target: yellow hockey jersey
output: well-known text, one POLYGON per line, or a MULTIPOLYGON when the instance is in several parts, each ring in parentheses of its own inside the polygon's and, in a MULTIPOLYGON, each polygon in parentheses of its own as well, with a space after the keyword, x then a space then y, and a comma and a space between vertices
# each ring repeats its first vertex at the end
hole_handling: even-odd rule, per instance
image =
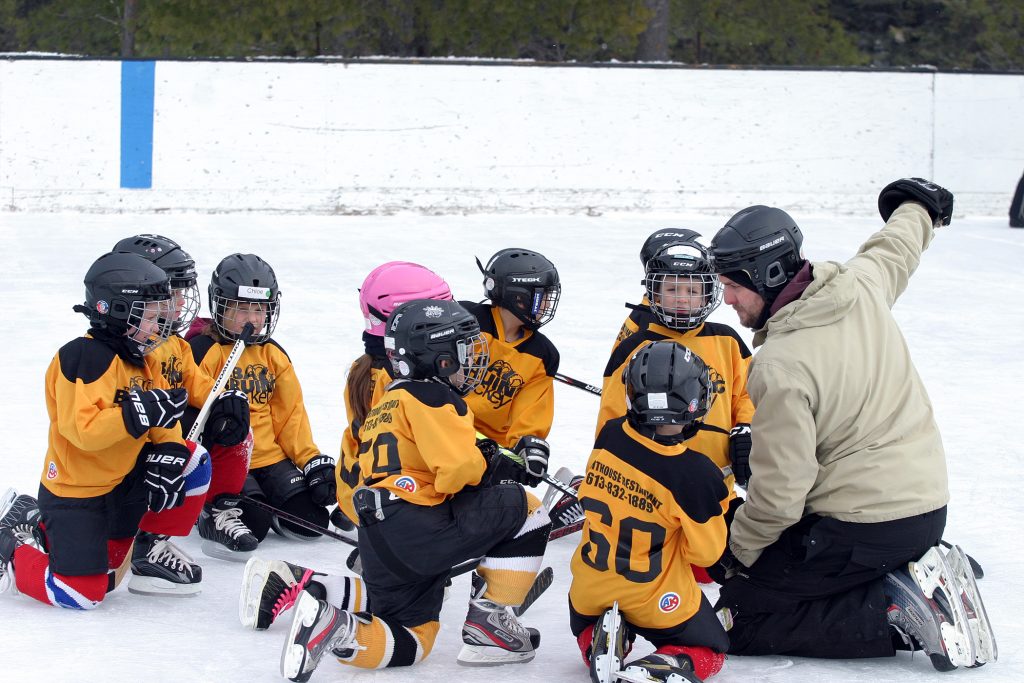
MULTIPOLYGON (((263 468, 289 458, 300 470, 310 459, 321 453, 313 440, 308 415, 305 409, 301 387, 291 361, 284 349, 272 339, 264 343, 246 346, 227 383, 226 390, 240 390, 247 394, 250 406, 250 425, 255 439, 250 469, 263 468)), ((218 375, 233 347, 233 343, 219 343, 208 335, 198 335, 189 340, 195 362, 212 378, 218 375)))
POLYGON ((660 444, 637 432, 623 417, 609 421, 599 436, 587 464, 578 494, 586 516, 581 540, 571 560, 572 581, 569 594, 572 607, 581 614, 597 617, 617 600, 627 620, 637 626, 655 629, 672 628, 693 616, 698 609, 701 593, 689 565, 708 566, 718 560, 725 548, 727 532, 722 510, 729 493, 718 466, 705 456, 689 448, 691 442, 672 445, 660 444))
POLYGON ((486 467, 486 461, 476 445, 476 432, 467 403, 446 385, 430 381, 396 380, 369 412, 359 432, 360 448, 359 467, 364 485, 384 489, 411 503, 429 506, 437 505, 468 486, 479 484, 486 467))
POLYGON ((189 343, 177 335, 172 335, 165 342, 145 356, 145 362, 156 381, 155 388, 185 388, 188 393, 188 401, 190 406, 201 409, 215 383, 215 379, 196 363, 189 343))
MULTIPOLYGON (((342 436, 340 454, 335 471, 337 497, 340 509, 353 523, 358 524, 358 518, 354 509, 352 498, 354 491, 362 481, 359 465, 359 451, 360 443, 358 437, 360 425, 356 422, 349 398, 347 385, 344 396, 347 424, 342 436)), ((389 360, 375 357, 370 372, 370 381, 373 387, 370 405, 376 405, 385 392, 392 379, 385 366, 389 360)))
POLYGON ((625 306, 632 310, 625 319, 613 344, 611 352, 613 354, 621 342, 633 334, 641 331, 645 331, 650 324, 659 322, 657 317, 649 308, 649 298, 645 295, 642 300, 640 305, 636 306, 629 304, 625 306))
POLYGON ((139 367, 126 362, 101 341, 85 336, 65 344, 52 359, 45 376, 45 399, 49 422, 48 444, 40 483, 54 495, 72 498, 96 497, 109 492, 133 469, 144 446, 148 443, 184 443, 179 425, 169 429, 153 427, 137 440, 126 430, 120 403, 128 391, 162 388, 162 378, 155 376, 149 366, 139 367))
POLYGON ((503 446, 513 448, 522 436, 531 435, 546 438, 552 426, 554 407, 553 378, 558 369, 559 361, 558 351, 548 338, 539 332, 525 329, 523 337, 513 342, 504 342, 504 329, 498 310, 490 305, 462 301, 458 302, 477 318, 489 348, 490 364, 481 384, 465 399, 473 413, 477 430, 503 446))
POLYGON ((717 383, 717 395, 700 431, 689 443, 690 448, 706 455, 720 467, 730 466, 728 437, 731 429, 739 423, 750 423, 755 410, 746 388, 747 372, 751 359, 751 354, 743 341, 731 327, 722 324, 707 322, 692 330, 677 331, 652 322, 646 330, 635 333, 619 344, 611 356, 605 369, 596 435, 609 420, 626 415, 626 402, 623 372, 630 358, 641 348, 655 341, 664 340, 674 341, 690 349, 702 359, 709 368, 712 381, 717 383))

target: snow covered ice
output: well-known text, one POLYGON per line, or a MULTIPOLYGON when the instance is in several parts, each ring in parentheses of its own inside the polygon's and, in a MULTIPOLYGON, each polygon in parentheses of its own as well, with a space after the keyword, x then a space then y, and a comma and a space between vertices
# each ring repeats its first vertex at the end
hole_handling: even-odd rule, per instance
MULTIPOLYGON (((3 279, 8 324, 2 366, 7 398, 3 420, 6 449, 0 464, 0 486, 35 494, 46 447, 47 421, 43 397, 43 374, 57 348, 86 329, 85 319, 70 310, 83 296, 82 277, 93 260, 124 236, 153 231, 178 240, 197 260, 203 297, 214 264, 235 250, 260 254, 275 267, 284 296, 276 338, 291 355, 302 384, 318 446, 336 456, 344 423, 342 392, 346 367, 362 350, 356 289, 369 269, 389 259, 415 260, 437 271, 449 281, 457 298, 479 300, 483 292, 474 256, 484 259, 508 245, 535 249, 549 257, 560 270, 564 290, 555 321, 544 329, 560 350, 563 374, 596 384, 626 310, 622 303, 640 300, 642 270, 636 254, 644 238, 657 227, 690 227, 710 238, 733 211, 716 215, 686 216, 609 214, 604 216, 316 217, 249 215, 96 215, 0 213, 0 233, 6 258, 3 279)), ((946 539, 959 544, 982 564, 987 575, 979 583, 999 643, 1000 661, 975 670, 938 674, 923 654, 857 661, 769 657, 730 657, 717 682, 819 683, 823 681, 1024 681, 1024 555, 1017 540, 1023 523, 1020 390, 1024 385, 1024 305, 1024 231, 1007 229, 1006 218, 960 218, 939 232, 894 311, 933 401, 947 454, 951 494, 946 539)), ((180 543, 204 568, 203 592, 195 598, 153 598, 131 595, 123 584, 94 612, 80 613, 48 607, 23 597, 0 597, 0 681, 279 681, 278 662, 290 612, 266 632, 245 631, 238 622, 237 598, 243 565, 203 557, 196 533, 180 543)), ((522 619, 542 632, 543 642, 533 663, 490 669, 466 669, 455 664, 469 589, 468 576, 459 577, 443 610, 441 631, 431 656, 415 668, 373 672, 350 670, 325 657, 312 681, 587 681, 567 617, 568 561, 579 535, 552 542, 544 562, 555 569, 555 583, 522 619)), ((556 383, 557 407, 551 438, 553 467, 582 468, 590 451, 598 400, 582 390, 556 383)), ((805 251, 812 260, 846 260, 882 222, 868 203, 853 218, 793 213, 805 234, 805 251)), ((329 538, 301 544, 271 534, 257 552, 326 571, 343 571, 349 547, 329 538)), ((724 305, 711 318, 739 328, 734 312, 724 305)), ((641 642, 632 656, 644 655, 651 647, 641 642)))

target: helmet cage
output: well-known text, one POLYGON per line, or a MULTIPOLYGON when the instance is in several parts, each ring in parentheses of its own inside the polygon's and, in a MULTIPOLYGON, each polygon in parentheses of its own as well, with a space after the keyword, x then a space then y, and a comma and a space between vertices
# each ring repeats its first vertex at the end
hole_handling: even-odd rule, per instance
POLYGON ((200 292, 194 279, 190 285, 181 286, 172 279, 171 286, 172 301, 177 314, 173 322, 173 333, 182 334, 188 330, 200 310, 200 292))
POLYGON ((673 330, 689 330, 700 326, 722 302, 723 289, 719 278, 713 273, 706 249, 702 245, 692 242, 670 246, 646 263, 644 285, 650 307, 662 324, 673 330))
POLYGON ((515 274, 507 276, 501 305, 509 310, 530 329, 537 329, 553 320, 560 297, 561 288, 559 283, 549 284, 530 287, 519 281, 530 280, 538 280, 537 276, 526 274, 522 275, 515 274))
POLYGON ((435 379, 448 385, 461 396, 465 396, 481 384, 490 364, 488 345, 480 330, 477 320, 454 302, 445 302, 417 300, 410 304, 422 304, 432 319, 423 319, 414 311, 404 311, 405 304, 396 309, 389 321, 384 338, 384 345, 396 377, 418 380, 435 379), (445 303, 449 306, 457 306, 462 315, 450 311, 445 317, 445 307, 434 303, 445 303), (413 320, 401 326, 401 318, 408 314, 413 320))
POLYGON ((268 287, 239 286, 237 297, 231 297, 221 294, 214 294, 211 299, 211 305, 214 324, 220 336, 227 340, 234 341, 238 339, 242 329, 234 330, 245 325, 238 325, 239 318, 248 318, 248 322, 257 321, 253 323, 254 331, 249 340, 250 344, 263 344, 271 338, 279 318, 281 292, 275 292, 268 287))
POLYGON ((124 335, 137 344, 142 355, 147 354, 165 342, 174 331, 175 321, 173 299, 165 297, 160 299, 138 299, 132 302, 125 321, 126 329, 124 335))

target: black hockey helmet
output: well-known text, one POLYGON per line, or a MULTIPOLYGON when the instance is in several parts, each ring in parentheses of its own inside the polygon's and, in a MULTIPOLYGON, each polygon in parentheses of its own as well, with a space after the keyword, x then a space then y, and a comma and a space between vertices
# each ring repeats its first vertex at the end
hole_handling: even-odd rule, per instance
POLYGON ((680 236, 662 245, 645 264, 645 278, 643 282, 651 309, 662 324, 674 330, 689 330, 699 327, 722 302, 722 286, 712 267, 706 247, 697 241, 698 233, 688 230, 677 232, 680 236))
POLYGON ((108 253, 96 260, 85 274, 85 303, 74 307, 75 311, 82 313, 88 318, 93 329, 102 331, 111 336, 126 336, 139 348, 131 349, 132 355, 141 356, 160 345, 170 336, 173 324, 171 294, 168 276, 163 270, 139 255, 127 253, 108 253))
POLYGON ((804 263, 801 255, 802 233, 790 215, 778 208, 756 205, 747 208, 735 214, 715 236, 711 243, 710 252, 715 272, 754 290, 770 304, 804 263))
POLYGON ((241 331, 242 325, 237 324, 236 317, 254 314, 249 320, 256 330, 249 340, 250 344, 259 344, 270 340, 279 318, 281 293, 275 273, 269 264, 257 255, 236 253, 225 257, 215 269, 208 289, 211 311, 216 329, 222 337, 228 340, 236 340, 241 331))
POLYGON ((112 252, 134 253, 140 255, 157 265, 168 275, 178 313, 174 326, 174 333, 185 333, 199 311, 200 302, 195 261, 179 244, 169 238, 153 234, 141 234, 119 240, 113 247, 112 252))
POLYGON ((641 248, 640 253, 641 264, 646 268, 648 262, 656 255, 669 247, 694 242, 701 235, 693 230, 683 228, 679 229, 663 229, 655 231, 646 239, 641 248))
POLYGON ((671 341, 656 341, 641 348, 632 357, 624 370, 628 421, 637 431, 661 443, 677 443, 690 439, 697 433, 700 423, 712 406, 716 393, 708 368, 701 358, 689 349, 671 341), (681 425, 685 428, 680 434, 671 436, 656 434, 658 425, 681 425))
POLYGON ((485 296, 494 304, 510 311, 530 329, 536 329, 553 320, 560 295, 560 280, 555 266, 541 254, 521 248, 508 248, 495 253, 484 267, 477 258, 477 264, 484 276, 485 296))
POLYGON ((448 385, 463 397, 480 384, 489 365, 489 353, 486 341, 481 334, 478 320, 457 302, 449 300, 418 299, 400 305, 393 310, 386 323, 383 345, 392 363, 395 377, 418 380, 435 379, 448 385))

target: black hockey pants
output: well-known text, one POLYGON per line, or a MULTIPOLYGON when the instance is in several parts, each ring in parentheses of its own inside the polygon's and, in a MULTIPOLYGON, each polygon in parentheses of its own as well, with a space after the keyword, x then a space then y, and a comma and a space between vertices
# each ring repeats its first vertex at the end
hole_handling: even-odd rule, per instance
POLYGON ((775 543, 767 547, 754 565, 724 583, 716 608, 731 607, 735 623, 729 632, 731 644, 728 653, 743 655, 785 654, 797 656, 829 658, 850 658, 892 656, 895 652, 888 629, 882 576, 915 560, 940 541, 946 522, 946 507, 934 511, 896 521, 868 524, 853 523, 810 515, 785 531, 775 543))

